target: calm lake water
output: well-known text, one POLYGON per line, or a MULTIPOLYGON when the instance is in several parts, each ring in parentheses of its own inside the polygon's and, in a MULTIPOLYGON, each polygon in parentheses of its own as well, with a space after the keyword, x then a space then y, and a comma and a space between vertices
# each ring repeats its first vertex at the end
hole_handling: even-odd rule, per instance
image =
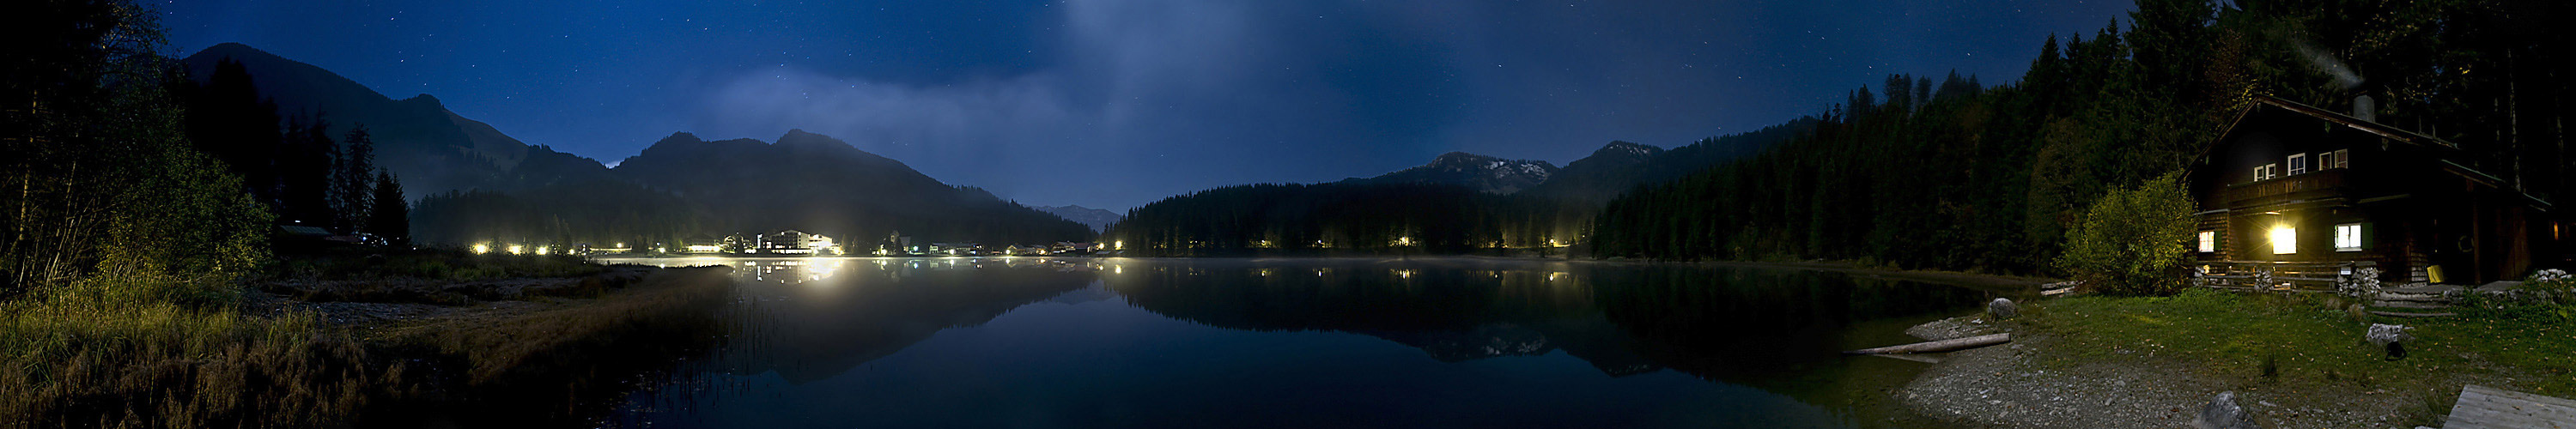
POLYGON ((1996 291, 1810 271, 1445 258, 1188 260, 1051 258, 776 259, 673 258, 606 260, 671 266, 732 265, 741 282, 737 307, 728 313, 740 331, 715 351, 644 379, 597 423, 610 427, 1038 427, 1936 427, 1905 411, 1890 396, 1927 364, 1888 358, 1841 356, 1837 351, 1917 341, 1900 333, 1911 324, 1973 312, 1996 291))

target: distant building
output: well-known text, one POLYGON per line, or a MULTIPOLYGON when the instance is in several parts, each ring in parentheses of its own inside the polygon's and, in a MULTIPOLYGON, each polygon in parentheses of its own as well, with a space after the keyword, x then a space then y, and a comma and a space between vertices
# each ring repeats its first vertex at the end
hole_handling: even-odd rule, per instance
POLYGON ((959 243, 942 242, 931 244, 925 253, 950 256, 971 256, 980 254, 981 248, 978 243, 959 243))
POLYGON ((726 251, 726 246, 734 237, 729 236, 722 238, 713 237, 705 234, 695 234, 681 241, 683 246, 679 249, 680 253, 720 253, 726 251))
POLYGON ((1020 245, 1012 245, 1005 248, 1005 254, 1019 256, 1036 256, 1051 254, 1049 247, 1030 245, 1026 246, 1020 245))
POLYGON ((832 255, 840 253, 840 248, 833 240, 826 236, 801 232, 794 230, 784 230, 776 232, 756 235, 754 244, 747 253, 809 255, 832 255))
POLYGON ((2278 263, 2346 263, 2377 268, 2384 283, 2429 282, 2471 284, 2523 278, 2539 263, 2565 264, 2576 224, 2552 215, 2550 202, 2520 191, 2512 183, 2458 162, 2465 154, 2457 144, 2357 117, 2289 101, 2259 96, 2190 167, 2187 186, 2199 205, 2199 230, 2188 245, 2203 264, 2259 267, 2278 263))

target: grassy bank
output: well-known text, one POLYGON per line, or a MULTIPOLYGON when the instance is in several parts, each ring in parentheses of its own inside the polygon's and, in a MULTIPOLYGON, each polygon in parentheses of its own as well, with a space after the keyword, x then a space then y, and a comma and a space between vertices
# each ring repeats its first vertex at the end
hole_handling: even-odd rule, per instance
POLYGON ((2023 325, 2055 338, 2055 346, 2041 357, 2060 369, 2099 361, 2155 361, 2179 364, 2246 390, 2272 392, 2284 408, 2325 407, 2368 395, 2398 395, 2414 406, 2388 411, 2411 421, 2428 423, 2448 410, 2462 384, 2479 384, 2562 397, 2576 397, 2576 307, 2549 305, 2497 308, 2466 308, 2458 317, 2398 320, 2343 311, 2349 301, 2326 295, 2243 294, 2194 289, 2172 297, 2077 297, 2034 302, 2023 325), (2364 333, 2371 322, 2415 326, 2406 358, 2390 360, 2383 349, 2363 341, 2364 333))
MULTIPOLYGON (((668 364, 668 357, 695 349, 721 335, 713 317, 731 288, 722 269, 675 270, 586 299, 529 296, 526 301, 466 303, 387 303, 383 305, 450 306, 446 316, 364 331, 328 323, 311 310, 251 311, 244 309, 246 288, 232 284, 194 284, 169 278, 101 276, 0 303, 0 428, 97 427, 315 427, 347 425, 364 414, 395 414, 418 403, 470 404, 518 387, 545 385, 559 411, 565 387, 604 388, 637 365, 668 364)), ((406 260, 401 257, 316 258, 306 262, 329 269, 320 276, 343 278, 411 278, 399 271, 370 272, 358 267, 453 265, 430 273, 476 273, 466 276, 595 273, 598 267, 534 257, 452 257, 434 254, 406 260)))
POLYGON ((0 311, 0 422, 7 427, 111 427, 318 426, 354 411, 401 377, 401 365, 371 363, 365 350, 343 333, 318 323, 309 313, 271 318, 247 317, 232 308, 230 296, 212 288, 191 300, 160 295, 196 288, 155 279, 96 279, 6 303, 0 311))

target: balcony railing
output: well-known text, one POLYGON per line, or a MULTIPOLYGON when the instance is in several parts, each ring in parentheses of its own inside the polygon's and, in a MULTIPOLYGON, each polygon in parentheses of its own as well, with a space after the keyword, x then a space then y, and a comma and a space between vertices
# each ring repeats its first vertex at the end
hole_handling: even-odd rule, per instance
POLYGON ((2258 199, 2285 197, 2302 193, 2326 193, 2339 192, 2345 185, 2345 173, 2348 169, 2332 169, 2228 186, 2222 202, 2232 206, 2258 199))

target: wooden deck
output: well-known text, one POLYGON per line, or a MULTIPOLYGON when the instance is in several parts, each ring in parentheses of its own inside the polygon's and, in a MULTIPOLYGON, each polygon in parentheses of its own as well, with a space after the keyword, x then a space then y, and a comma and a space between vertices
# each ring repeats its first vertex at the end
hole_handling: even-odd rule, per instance
POLYGON ((2538 428, 2576 429, 2576 401, 2527 393, 2508 391, 2469 384, 2464 387, 2444 426, 2445 429, 2538 428))

